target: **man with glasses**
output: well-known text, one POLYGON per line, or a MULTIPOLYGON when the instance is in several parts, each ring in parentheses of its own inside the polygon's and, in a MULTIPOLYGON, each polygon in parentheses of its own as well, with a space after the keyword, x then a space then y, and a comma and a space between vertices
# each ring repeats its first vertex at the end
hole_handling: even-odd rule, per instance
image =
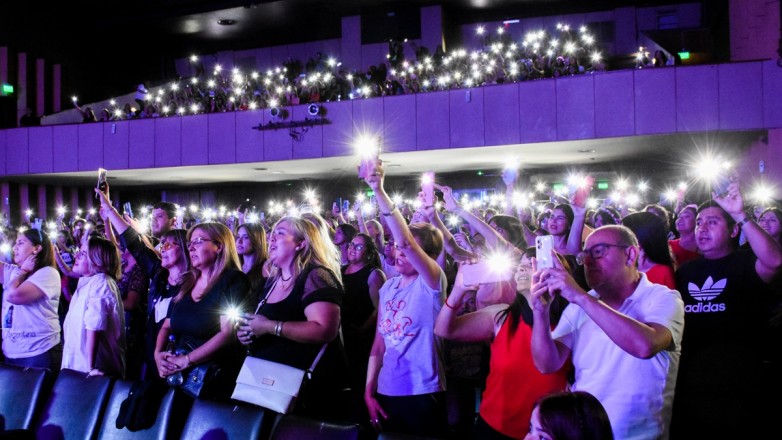
POLYGON ((684 301, 686 321, 681 368, 676 391, 673 432, 679 438, 779 438, 780 428, 773 420, 780 415, 780 348, 782 344, 777 333, 770 332, 769 317, 771 305, 778 301, 780 292, 779 277, 782 260, 782 250, 777 242, 755 223, 745 209, 744 202, 738 183, 733 182, 726 193, 700 205, 695 223, 695 239, 702 256, 680 267, 676 274, 676 283, 684 301), (738 237, 742 232, 747 239, 750 249, 738 249, 738 237))
POLYGON ((664 286, 651 283, 637 268, 639 245, 632 231, 623 226, 611 225, 598 228, 587 238, 585 250, 576 257, 584 266, 587 283, 592 290, 585 292, 555 258, 554 268, 540 269, 534 273, 531 302, 534 320, 532 342, 533 359, 537 368, 544 373, 558 371, 570 357, 575 370, 574 390, 589 392, 598 398, 608 413, 615 439, 643 439, 668 438, 684 320, 684 307, 679 293, 664 286), (549 306, 554 295, 560 295, 570 302, 553 332, 549 325, 549 306))

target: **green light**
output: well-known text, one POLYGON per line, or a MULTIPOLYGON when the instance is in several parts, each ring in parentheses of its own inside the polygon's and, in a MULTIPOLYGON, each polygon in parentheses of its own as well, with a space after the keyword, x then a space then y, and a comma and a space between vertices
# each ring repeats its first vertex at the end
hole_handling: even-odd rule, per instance
POLYGON ((2 84, 2 95, 7 96, 5 95, 10 95, 14 93, 14 86, 10 84, 2 84))
POLYGON ((561 190, 564 188, 564 185, 565 184, 557 182, 559 183, 555 183, 552 185, 552 189, 556 191, 561 190))
POLYGON ((478 176, 482 176, 484 175, 483 171, 478 171, 477 174, 478 176))
POLYGON ((681 51, 683 52, 679 52, 678 54, 681 60, 686 60, 690 58, 690 52, 688 51, 681 51))
POLYGON ((598 181, 597 189, 605 190, 609 189, 609 185, 608 181, 598 181))

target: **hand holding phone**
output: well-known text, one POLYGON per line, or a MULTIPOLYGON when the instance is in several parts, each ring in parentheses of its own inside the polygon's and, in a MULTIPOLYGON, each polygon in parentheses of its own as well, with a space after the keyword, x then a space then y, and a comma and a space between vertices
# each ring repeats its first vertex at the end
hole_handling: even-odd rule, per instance
POLYGON ((370 151, 368 151, 362 154, 361 163, 360 162, 358 177, 361 179, 366 179, 370 177, 374 171, 379 155, 378 149, 373 149, 370 151))
POLYGON ((433 206, 435 202, 434 193, 434 185, 435 173, 431 171, 423 172, 421 186, 423 195, 423 199, 422 201, 425 207, 429 207, 433 206))
POLYGON ((715 198, 721 197, 727 194, 729 186, 732 182, 731 175, 726 175, 721 174, 716 177, 712 185, 712 191, 715 195, 715 198))
POLYGON ((134 218, 131 203, 129 202, 127 202, 123 204, 123 212, 130 218, 134 218))
MULTIPOLYGON (((107 179, 107 170, 99 167, 98 173, 98 177, 97 186, 96 186, 99 190, 105 194, 108 188, 107 179)), ((99 201, 99 196, 95 193, 95 199, 99 201)))
POLYGON ((553 241, 553 237, 549 235, 547 236, 540 236, 536 237, 536 252, 537 270, 554 268, 553 241))
POLYGON ((502 267, 502 265, 498 265, 487 259, 483 259, 473 264, 469 264, 463 263, 460 267, 464 286, 476 286, 482 284, 486 284, 503 282, 507 282, 512 279, 513 269, 512 265, 504 265, 508 267, 502 267))

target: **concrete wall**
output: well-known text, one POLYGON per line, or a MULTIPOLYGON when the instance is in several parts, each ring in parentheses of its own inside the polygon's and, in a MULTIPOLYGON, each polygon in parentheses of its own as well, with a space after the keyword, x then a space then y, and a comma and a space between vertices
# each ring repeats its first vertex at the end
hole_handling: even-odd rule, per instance
MULTIPOLYGON (((254 162, 351 155, 350 143, 361 130, 383 133, 387 152, 394 152, 599 138, 722 130, 756 130, 782 128, 782 72, 773 61, 670 68, 631 70, 467 89, 323 103, 331 124, 311 128, 299 143, 293 140, 286 129, 258 131, 251 127, 270 122, 269 110, 112 122, 11 129, 0 131, 0 176, 95 170, 99 167, 125 169, 254 162)), ((301 121, 307 117, 306 106, 294 106, 288 120, 301 121)))

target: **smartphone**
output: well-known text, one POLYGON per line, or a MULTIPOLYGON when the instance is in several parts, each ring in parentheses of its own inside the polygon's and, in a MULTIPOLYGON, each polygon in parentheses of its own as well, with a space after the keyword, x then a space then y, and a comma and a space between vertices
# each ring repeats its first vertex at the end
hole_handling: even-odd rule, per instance
POLYGON ((504 282, 511 281, 514 267, 510 267, 503 269, 497 268, 497 264, 492 264, 489 260, 483 259, 474 264, 462 264, 459 269, 462 273, 464 285, 469 286, 474 285, 504 282))
POLYGON ((434 185, 435 173, 431 171, 423 172, 421 186, 423 194, 423 202, 425 206, 433 206, 435 202, 434 193, 434 185))
POLYGON ((346 199, 347 200, 343 200, 342 205, 342 211, 345 212, 349 212, 350 210, 350 201, 346 199))
POLYGON ((536 253, 537 269, 546 269, 553 268, 554 266, 553 258, 555 258, 552 253, 553 249, 553 237, 549 235, 550 236, 540 236, 536 237, 536 253))
POLYGON ((343 202, 343 201, 341 197, 339 197, 334 201, 333 208, 341 207, 343 202))
MULTIPOLYGON (((98 173, 98 177, 97 186, 96 186, 101 192, 105 192, 107 188, 107 170, 102 168, 99 168, 98 173)), ((96 193, 94 198, 99 199, 99 197, 96 193)))
POLYGON ((127 202, 123 204, 123 210, 124 214, 128 215, 128 217, 133 218, 133 213, 132 209, 131 204, 130 202, 127 202))
POLYGON ((360 164, 358 177, 361 179, 367 179, 373 171, 376 165, 379 154, 377 150, 375 150, 367 155, 363 156, 360 164))
POLYGON ((720 197, 725 195, 728 191, 728 188, 732 181, 729 175, 724 175, 720 174, 715 180, 712 185, 712 192, 716 194, 716 197, 720 197))

